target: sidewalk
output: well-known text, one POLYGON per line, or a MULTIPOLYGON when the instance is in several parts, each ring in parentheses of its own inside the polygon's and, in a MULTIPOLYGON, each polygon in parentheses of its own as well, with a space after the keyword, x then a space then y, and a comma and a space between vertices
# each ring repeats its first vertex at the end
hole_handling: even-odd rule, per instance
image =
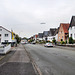
POLYGON ((16 47, 16 51, 12 57, 7 61, 9 62, 7 62, 1 66, 0 67, 0 75, 36 75, 35 71, 31 62, 30 61, 29 57, 28 57, 26 52, 23 46, 22 45, 18 45, 20 46, 16 47))
POLYGON ((60 46, 54 46, 55 48, 59 48, 64 49, 71 50, 75 51, 75 48, 74 47, 70 47, 60 46))

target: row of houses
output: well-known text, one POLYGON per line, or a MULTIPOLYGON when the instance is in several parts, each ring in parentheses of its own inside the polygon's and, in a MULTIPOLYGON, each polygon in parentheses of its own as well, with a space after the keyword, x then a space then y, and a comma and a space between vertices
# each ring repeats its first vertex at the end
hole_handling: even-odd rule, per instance
POLYGON ((14 43, 16 42, 15 35, 16 34, 12 32, 14 31, 9 31, 9 30, 1 26, 0 27, 0 42, 1 44, 14 43))
POLYGON ((75 39, 75 15, 74 17, 73 15, 70 23, 60 23, 60 26, 57 28, 50 28, 49 31, 43 31, 43 33, 38 33, 38 34, 33 36, 32 38, 36 40, 40 40, 51 41, 55 38, 56 41, 61 42, 61 40, 66 41, 67 40, 68 41, 69 37, 72 37, 74 41, 75 39))

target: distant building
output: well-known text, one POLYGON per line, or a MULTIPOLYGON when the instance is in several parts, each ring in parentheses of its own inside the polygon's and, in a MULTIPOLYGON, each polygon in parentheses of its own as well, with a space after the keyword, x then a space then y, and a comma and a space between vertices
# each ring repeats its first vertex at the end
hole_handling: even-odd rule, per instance
POLYGON ((69 37, 72 37, 74 41, 75 39, 75 16, 72 16, 72 17, 69 28, 69 37))
POLYGON ((38 37, 37 33, 36 35, 33 36, 34 40, 36 41, 38 37))
POLYGON ((43 40, 47 41, 47 38, 49 34, 49 31, 44 31, 43 34, 43 40))
POLYGON ((55 37, 55 35, 54 35, 56 30, 58 29, 54 28, 50 28, 49 32, 49 36, 47 38, 48 41, 52 41, 55 37))
POLYGON ((0 27, 0 43, 6 44, 7 43, 12 43, 16 42, 15 38, 15 34, 12 32, 1 26, 0 27))
POLYGON ((58 42, 58 37, 59 27, 58 27, 55 32, 54 34, 56 42, 57 40, 58 42))
POLYGON ((38 38, 36 39, 40 40, 43 40, 43 33, 38 33, 38 38))
POLYGON ((63 41, 67 41, 66 40, 68 41, 68 38, 69 30, 68 32, 69 24, 70 23, 61 23, 59 29, 58 36, 58 40, 59 42, 63 41))

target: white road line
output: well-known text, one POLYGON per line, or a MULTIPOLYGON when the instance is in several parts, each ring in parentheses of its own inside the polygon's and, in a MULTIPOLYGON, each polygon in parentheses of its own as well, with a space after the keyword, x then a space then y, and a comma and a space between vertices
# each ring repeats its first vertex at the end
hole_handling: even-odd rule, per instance
POLYGON ((1 64, 0 67, 4 65, 6 62, 5 62, 1 64))

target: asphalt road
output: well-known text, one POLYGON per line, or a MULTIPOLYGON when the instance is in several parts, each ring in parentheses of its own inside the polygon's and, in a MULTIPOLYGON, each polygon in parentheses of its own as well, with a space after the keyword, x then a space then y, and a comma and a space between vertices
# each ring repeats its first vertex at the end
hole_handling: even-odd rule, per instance
POLYGON ((0 59, 0 75, 36 75, 35 71, 31 62, 30 61, 29 57, 28 57, 26 52, 23 46, 22 45, 18 45, 20 46, 10 52, 6 55, 5 56, 1 61, 0 59))
POLYGON ((75 51, 65 49, 55 48, 48 48, 35 44, 37 45, 31 44, 26 44, 25 46, 26 50, 30 53, 33 59, 40 69, 42 73, 42 75, 75 75, 75 51))

